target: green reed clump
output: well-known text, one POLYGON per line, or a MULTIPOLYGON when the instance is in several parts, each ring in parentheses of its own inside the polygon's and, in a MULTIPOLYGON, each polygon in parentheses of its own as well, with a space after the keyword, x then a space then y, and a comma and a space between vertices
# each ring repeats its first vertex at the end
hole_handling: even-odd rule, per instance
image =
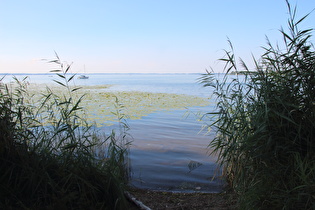
POLYGON ((314 46, 310 41, 312 29, 299 30, 298 26, 308 15, 296 21, 296 8, 292 9, 287 1, 289 10, 288 31, 280 30, 284 41, 284 48, 274 47, 269 41, 264 53, 259 61, 255 60, 256 68, 253 72, 241 60, 241 71, 236 63, 232 45, 230 45, 232 50, 226 52, 227 57, 221 60, 226 62, 226 73, 222 81, 217 80, 211 72, 204 74, 200 79, 204 85, 212 87, 217 98, 217 111, 207 114, 214 116, 215 122, 211 125, 218 134, 209 146, 214 149, 213 153, 218 154, 218 161, 224 169, 224 173, 231 186, 239 195, 240 209, 315 209, 315 203, 315 58, 314 46), (230 75, 229 72, 242 72, 242 75, 230 75))
POLYGON ((27 90, 27 83, 25 79, 21 81, 15 79, 15 84, 1 84, 0 91, 0 209, 7 209, 126 209, 127 204, 124 195, 124 188, 126 184, 126 165, 125 157, 127 150, 126 131, 122 129, 121 137, 113 133, 102 138, 83 117, 84 110, 80 105, 84 96, 73 97, 73 93, 79 89, 68 86, 74 77, 66 75, 71 66, 63 64, 58 57, 53 62, 59 65, 55 71, 60 80, 54 81, 67 90, 62 94, 55 94, 54 90, 48 89, 42 93, 41 97, 31 95, 27 90))

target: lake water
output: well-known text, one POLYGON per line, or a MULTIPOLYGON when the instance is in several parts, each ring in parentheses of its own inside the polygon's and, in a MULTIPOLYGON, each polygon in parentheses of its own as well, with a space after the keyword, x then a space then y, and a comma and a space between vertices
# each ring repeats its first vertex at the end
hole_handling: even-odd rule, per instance
MULTIPOLYGON (((188 107, 187 109, 163 111, 154 112, 137 120, 129 120, 130 129, 129 132, 133 138, 129 156, 131 171, 131 184, 137 187, 141 188, 157 190, 182 191, 189 192, 193 191, 210 192, 221 192, 223 183, 219 178, 213 179, 217 166, 215 162, 216 158, 208 155, 209 151, 207 147, 210 142, 214 137, 214 133, 205 134, 201 132, 202 123, 197 120, 196 114, 208 112, 214 110, 214 102, 210 98, 211 106, 201 107, 188 107), (190 170, 192 166, 199 166, 193 170, 190 170)), ((203 87, 197 83, 197 79, 202 75, 199 74, 89 74, 89 79, 74 79, 76 85, 96 85, 113 84, 109 91, 141 91, 159 93, 171 93, 192 95, 209 98, 211 94, 208 89, 203 87)), ((31 83, 52 83, 52 79, 56 79, 56 75, 44 74, 31 74, 28 79, 31 83)), ((5 83, 11 81, 12 77, 8 75, 4 79, 5 83)), ((27 75, 15 75, 20 79, 27 75)))

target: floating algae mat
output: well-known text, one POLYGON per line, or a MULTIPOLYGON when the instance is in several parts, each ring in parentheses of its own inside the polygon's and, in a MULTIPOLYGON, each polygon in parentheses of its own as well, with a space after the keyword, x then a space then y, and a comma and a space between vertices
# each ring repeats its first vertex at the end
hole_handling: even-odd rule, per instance
MULTIPOLYGON (((119 108, 117 102, 123 106, 122 112, 130 119, 138 119, 149 114, 157 111, 177 109, 185 109, 186 107, 201 106, 208 106, 210 101, 205 98, 190 95, 163 93, 156 93, 136 91, 128 91, 114 92, 107 90, 111 85, 98 85, 96 86, 85 86, 78 90, 71 93, 73 98, 78 98, 83 95, 84 95, 81 105, 84 108, 87 120, 91 122, 95 122, 97 126, 101 126, 113 124, 113 122, 117 121, 117 117, 115 114, 119 108)), ((36 95, 44 91, 46 87, 43 85, 33 85, 28 89, 36 95)), ((48 86, 56 94, 61 95, 67 94, 67 89, 60 86, 48 86)))

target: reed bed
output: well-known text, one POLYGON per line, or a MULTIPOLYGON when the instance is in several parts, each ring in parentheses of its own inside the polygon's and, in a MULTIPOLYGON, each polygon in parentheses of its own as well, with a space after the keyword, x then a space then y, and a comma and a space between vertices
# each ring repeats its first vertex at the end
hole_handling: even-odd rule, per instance
POLYGON ((20 81, 16 79, 13 86, 1 83, 0 92, 0 209, 7 209, 126 209, 127 204, 124 194, 125 187, 127 183, 127 168, 126 155, 128 151, 128 126, 125 120, 124 109, 123 105, 116 101, 116 113, 121 129, 114 131, 107 135, 98 133, 84 117, 84 109, 81 104, 85 95, 76 94, 79 88, 69 86, 74 77, 66 75, 72 65, 63 64, 57 55, 57 59, 52 61, 57 65, 56 73, 59 79, 55 81, 64 91, 55 93, 53 89, 47 88, 42 92, 35 94, 28 90, 28 85, 25 79, 20 81))
POLYGON ((300 30, 299 26, 309 14, 299 19, 296 18, 296 7, 292 8, 287 0, 289 13, 288 24, 288 31, 279 30, 283 37, 283 48, 273 46, 269 40, 264 48, 265 52, 259 60, 254 59, 255 70, 250 70, 242 60, 239 65, 234 54, 232 45, 230 41, 231 50, 226 52, 226 57, 221 59, 225 64, 225 74, 223 81, 219 81, 211 72, 207 72, 199 79, 203 84, 212 88, 217 99, 217 110, 206 115, 213 118, 213 122, 208 126, 216 131, 217 135, 209 146, 214 149, 213 153, 218 154, 218 161, 223 168, 227 181, 239 196, 239 209, 315 209, 315 145, 314 141, 315 135, 315 55, 314 46, 311 42, 311 34, 313 29, 300 30), (233 71, 234 76, 230 76, 233 71))

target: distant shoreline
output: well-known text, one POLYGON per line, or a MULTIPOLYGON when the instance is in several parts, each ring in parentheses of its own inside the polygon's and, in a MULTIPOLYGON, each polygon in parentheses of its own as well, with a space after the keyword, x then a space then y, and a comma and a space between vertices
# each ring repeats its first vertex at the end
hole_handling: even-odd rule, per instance
MULTIPOLYGON (((200 75, 205 73, 206 72, 203 72, 199 73, 84 73, 86 75, 200 75)), ((48 73, 0 73, 0 75, 4 75, 2 76, 8 75, 12 76, 17 75, 56 75, 56 73, 46 72, 48 73)), ((79 75, 83 73, 74 73, 69 72, 68 75, 79 75)), ((216 74, 224 74, 226 73, 219 72, 217 73, 213 73, 216 74)))

